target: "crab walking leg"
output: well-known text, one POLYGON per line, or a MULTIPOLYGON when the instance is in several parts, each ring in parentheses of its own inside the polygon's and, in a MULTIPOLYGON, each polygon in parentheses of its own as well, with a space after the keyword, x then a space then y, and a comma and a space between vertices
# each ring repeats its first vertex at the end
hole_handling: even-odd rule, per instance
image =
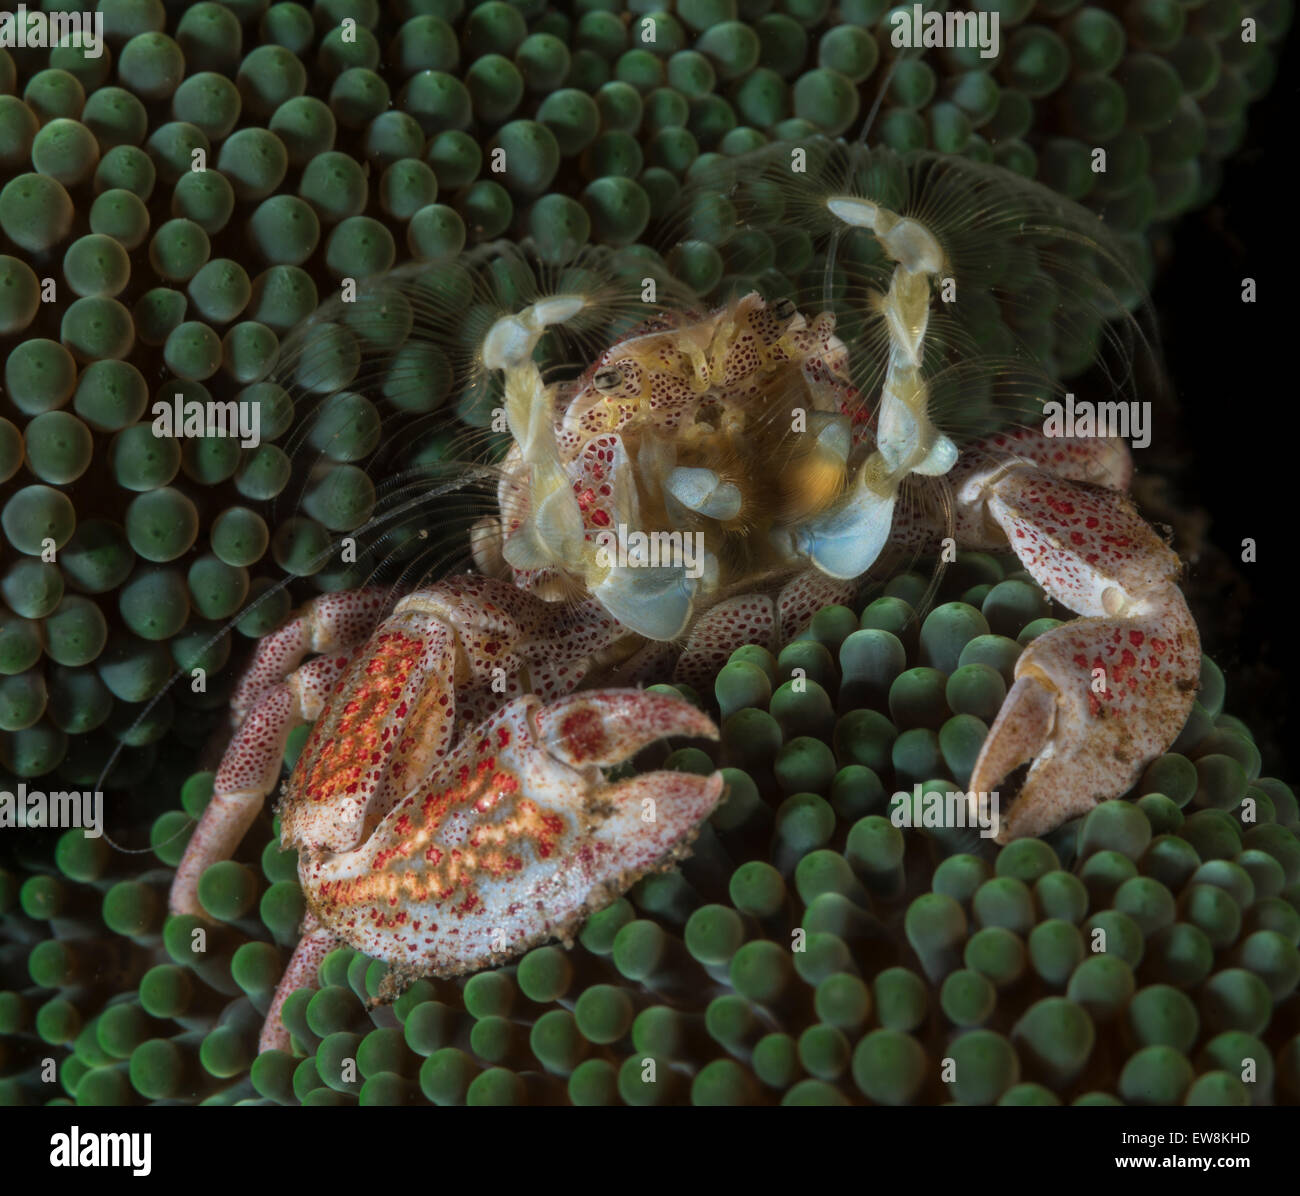
POLYGON ((733 652, 744 645, 756 644, 769 648, 775 647, 777 619, 773 601, 765 595, 757 594, 729 599, 712 607, 701 616, 692 630, 673 671, 674 682, 687 684, 697 689, 710 686, 719 669, 725 665, 733 652))
POLYGON ((950 475, 955 485, 969 474, 988 464, 989 455, 1004 461, 1013 458, 1038 466, 1059 477, 1074 481, 1090 483, 1124 491, 1129 490, 1133 473, 1132 455, 1127 442, 1119 436, 1049 436, 1034 427, 1010 429, 993 434, 965 448, 961 459, 950 475))
POLYGON ((308 653, 345 651, 363 642, 382 618, 390 591, 374 587, 321 595, 297 612, 281 627, 259 640, 253 659, 237 686, 231 701, 231 719, 236 726, 242 723, 259 700, 291 674, 308 653))
POLYGON ((674 682, 685 683, 700 691, 710 690, 719 669, 726 664, 732 653, 744 645, 759 645, 774 651, 805 629, 816 612, 825 606, 851 602, 858 589, 857 582, 840 581, 811 568, 801 573, 782 587, 775 600, 761 594, 750 594, 724 601, 707 610, 695 624, 672 673, 674 682))
POLYGON ((857 580, 842 580, 811 570, 798 576, 783 586, 777 597, 777 613, 779 620, 779 644, 786 644, 807 629, 814 615, 825 606, 851 604, 861 587, 857 580))
POLYGON ((278 983, 264 1020, 259 1036, 258 1052, 276 1049, 291 1052, 291 1035, 280 1017, 285 1000, 299 988, 315 989, 319 988, 318 969, 326 956, 340 941, 334 932, 322 926, 310 911, 304 916, 297 945, 278 983))
POLYGON ((287 738, 294 727, 318 717, 331 690, 343 674, 350 658, 344 653, 313 660, 264 693, 239 726, 222 759, 214 780, 214 792, 185 850, 170 891, 169 904, 172 912, 206 916, 197 894, 199 878, 206 867, 233 854, 279 780, 287 738))
POLYGON ((652 773, 615 783, 606 782, 600 769, 620 763, 651 742, 672 735, 717 737, 710 718, 679 698, 636 690, 592 690, 544 706, 532 695, 512 701, 465 738, 444 762, 395 807, 361 847, 345 853, 306 850, 299 859, 306 900, 317 919, 354 947, 415 974, 454 975, 491 965, 539 943, 571 933, 590 909, 597 908, 647 872, 678 855, 724 793, 721 774, 652 773))
POLYGON ((1035 638, 1017 660, 1014 683, 977 759, 970 783, 971 793, 990 793, 1011 770, 1032 757, 1033 763, 1009 815, 1001 818, 998 841, 1040 834, 1130 788, 1148 762, 1166 749, 1182 729, 1195 698, 1201 658, 1197 629, 1176 582, 1180 567, 1178 557, 1138 514, 1130 499, 1119 491, 1067 481, 1032 465, 992 464, 969 475, 957 493, 964 521, 982 519, 986 535, 997 527, 1025 566, 1051 596, 1083 616, 1035 638))

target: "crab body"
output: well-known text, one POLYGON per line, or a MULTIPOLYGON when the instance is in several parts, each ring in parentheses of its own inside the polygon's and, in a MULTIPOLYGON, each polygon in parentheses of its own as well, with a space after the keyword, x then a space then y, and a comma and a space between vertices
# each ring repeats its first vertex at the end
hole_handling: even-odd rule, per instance
POLYGON ((935 377, 925 361, 938 290, 955 266, 942 239, 919 220, 848 193, 823 204, 836 221, 874 237, 890 269, 864 301, 875 322, 879 369, 863 372, 834 312, 749 293, 713 310, 667 308, 605 347, 575 381, 545 382, 533 354, 541 337, 595 305, 580 292, 557 291, 496 319, 483 338, 478 365, 499 376, 512 445, 500 469, 496 514, 473 529, 476 570, 413 591, 391 608, 379 589, 323 595, 262 642, 232 704, 236 730, 171 893, 173 911, 198 913, 197 880, 206 864, 231 854, 278 780, 285 741, 295 724, 316 721, 281 801, 282 845, 296 848, 308 911, 301 941, 267 1018, 262 1047, 288 1044, 277 1011, 289 991, 315 982, 315 966, 340 941, 391 963, 399 976, 460 974, 500 962, 548 938, 567 938, 586 914, 680 854, 723 796, 723 778, 661 771, 612 782, 603 773, 663 736, 716 737, 713 721, 684 700, 634 688, 672 668, 675 680, 702 688, 739 646, 780 646, 823 604, 853 600, 870 568, 893 552, 935 551, 945 536, 968 548, 1010 548, 1051 596, 1082 616, 1040 636, 1019 656, 1014 683, 975 763, 971 791, 988 793, 1019 764, 1033 762, 997 838, 1040 833, 1126 789, 1180 731, 1195 697, 1200 642, 1176 582, 1180 563, 1124 495, 1132 464, 1118 439, 1062 439, 1026 427, 954 441, 932 419, 935 377))

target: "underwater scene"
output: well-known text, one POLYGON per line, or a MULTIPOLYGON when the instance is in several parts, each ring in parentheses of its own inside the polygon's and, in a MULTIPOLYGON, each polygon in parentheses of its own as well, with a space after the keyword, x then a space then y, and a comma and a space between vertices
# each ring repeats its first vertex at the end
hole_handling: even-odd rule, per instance
POLYGON ((1286 307, 1289 0, 311 0, 34 0, 0 10, 0 1097, 5 1105, 1069 1105, 1238 1107, 1300 1104, 1300 806, 1295 795, 1287 508, 1289 376, 1286 307))

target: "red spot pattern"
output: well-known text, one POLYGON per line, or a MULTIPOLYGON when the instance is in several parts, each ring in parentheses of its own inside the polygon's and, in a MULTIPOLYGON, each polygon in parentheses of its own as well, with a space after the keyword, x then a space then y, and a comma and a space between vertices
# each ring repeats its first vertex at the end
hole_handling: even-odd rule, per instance
POLYGON ((1016 458, 1042 467, 1062 480, 1101 484, 1122 491, 1128 488, 1132 473, 1132 460, 1127 444, 1122 438, 1094 437, 1048 437, 1038 428, 1018 428, 990 435, 968 448, 966 452, 978 455, 990 449, 998 450, 999 455, 1013 454, 1016 458))
POLYGON ((1074 630, 1071 659, 1080 672, 1078 684, 1087 687, 1089 711, 1094 718, 1136 703, 1140 707, 1157 704, 1164 694, 1177 692, 1179 684, 1197 673, 1199 656, 1179 635, 1171 642, 1122 623, 1067 624, 1060 632, 1074 630), (1099 675, 1104 685, 1103 692, 1097 693, 1099 675))
POLYGON ((357 795, 372 788, 383 762, 393 749, 393 726, 397 702, 424 647, 422 639, 391 631, 376 634, 353 672, 340 683, 340 692, 324 710, 295 776, 297 794, 313 803, 332 801, 338 794, 357 795))
POLYGON ((993 485, 988 509, 1006 531, 1017 554, 1025 566, 1052 596, 1083 615, 1106 615, 1103 596, 1112 587, 1131 601, 1172 582, 1178 567, 1177 558, 1140 517, 1127 497, 1115 491, 1064 481, 1040 470, 1024 467, 1005 474, 993 485))
POLYGON ((774 649, 776 621, 773 601, 765 595, 758 594, 730 600, 712 607, 699 618, 674 669, 674 681, 700 688, 710 687, 718 670, 737 648, 751 643, 774 649))
POLYGON ((824 606, 851 602, 857 591, 857 583, 829 577, 816 570, 810 569, 785 586, 778 599, 782 642, 787 641, 803 631, 814 614, 824 606))
POLYGON ((613 509, 614 482, 617 469, 621 468, 631 472, 631 466, 618 436, 612 434, 595 437, 584 445, 574 467, 578 471, 572 486, 588 531, 587 539, 593 539, 593 529, 607 529, 615 526, 617 513, 613 509))
POLYGON ((608 746, 601 714, 593 707, 580 707, 562 720, 560 731, 561 737, 568 745, 575 763, 582 763, 603 758, 608 746))
POLYGON ((480 905, 477 885, 488 878, 497 880, 522 873, 529 859, 551 859, 567 826, 563 817, 523 795, 521 781, 490 744, 510 745, 511 733, 504 712, 498 723, 489 723, 471 752, 463 752, 424 788, 405 798, 391 819, 382 843, 374 844, 367 866, 359 875, 336 879, 317 879, 310 887, 313 909, 330 924, 367 925, 388 930, 404 925, 412 905, 434 903, 450 918, 463 919, 480 905))

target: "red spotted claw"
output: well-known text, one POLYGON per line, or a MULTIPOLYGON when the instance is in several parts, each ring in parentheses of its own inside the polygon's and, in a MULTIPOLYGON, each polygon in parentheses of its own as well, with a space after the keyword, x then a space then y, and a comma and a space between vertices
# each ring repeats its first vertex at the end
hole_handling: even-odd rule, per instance
POLYGON ((515 699, 482 724, 387 814, 362 846, 339 853, 302 846, 301 871, 308 905, 317 920, 358 949, 419 975, 454 975, 490 966, 553 938, 567 938, 587 914, 614 899, 639 877, 679 855, 723 796, 722 775, 654 772, 610 783, 601 770, 631 758, 639 749, 665 736, 717 737, 712 721, 681 699, 639 691, 608 690, 579 693, 544 707, 534 696, 515 699))
POLYGON ((1167 749, 1187 719, 1196 695, 1201 660, 1199 634, 1177 583, 1180 561, 1119 490, 1070 481, 1029 464, 1001 464, 973 472, 959 494, 968 509, 996 526, 1034 577, 1051 596, 1083 616, 1034 638, 1016 662, 1015 680, 976 761, 969 787, 974 794, 990 794, 1014 768, 1033 759, 1020 791, 999 825, 997 841, 1042 834, 1130 788, 1149 761, 1167 749))

